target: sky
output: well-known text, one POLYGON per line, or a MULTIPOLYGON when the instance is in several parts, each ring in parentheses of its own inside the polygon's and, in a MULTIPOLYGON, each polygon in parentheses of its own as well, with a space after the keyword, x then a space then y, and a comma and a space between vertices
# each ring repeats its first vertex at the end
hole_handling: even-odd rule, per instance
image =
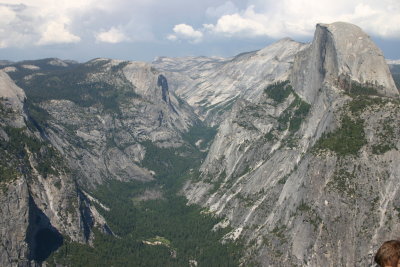
POLYGON ((68 0, 0 0, 0 59, 15 61, 53 57, 76 60, 82 62, 99 57, 140 61, 152 61, 158 56, 180 57, 185 56, 218 56, 229 57, 244 52, 260 49, 284 37, 289 37, 297 41, 311 42, 317 23, 331 23, 337 21, 343 21, 353 23, 361 27, 377 44, 383 51, 386 58, 400 59, 400 0, 239 0, 68 0))

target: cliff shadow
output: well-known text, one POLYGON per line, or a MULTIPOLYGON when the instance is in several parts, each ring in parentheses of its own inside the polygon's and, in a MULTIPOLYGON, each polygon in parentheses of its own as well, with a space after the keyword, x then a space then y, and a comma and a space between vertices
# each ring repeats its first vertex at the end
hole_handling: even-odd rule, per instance
POLYGON ((29 259, 41 263, 49 257, 51 253, 57 250, 63 243, 63 237, 56 228, 52 226, 48 217, 39 209, 31 196, 30 195, 29 204, 29 225, 27 233, 26 240, 28 244, 30 252, 29 259))

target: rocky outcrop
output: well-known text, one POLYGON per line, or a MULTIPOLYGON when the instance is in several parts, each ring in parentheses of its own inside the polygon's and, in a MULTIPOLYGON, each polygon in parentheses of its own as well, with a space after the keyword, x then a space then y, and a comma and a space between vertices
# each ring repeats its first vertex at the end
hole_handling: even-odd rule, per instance
POLYGON ((248 265, 254 261, 267 266, 367 266, 371 261, 372 255, 382 241, 396 237, 400 227, 397 218, 398 212, 399 188, 394 186, 399 177, 399 119, 400 106, 398 94, 381 52, 357 26, 342 23, 336 23, 329 25, 318 25, 313 42, 310 46, 296 55, 292 68, 287 68, 289 81, 268 86, 256 101, 238 101, 222 124, 197 177, 182 190, 191 203, 198 203, 208 208, 210 212, 228 218, 222 227, 229 224, 235 229, 225 237, 231 239, 245 238, 247 246, 243 264, 248 265))
POLYGON ((398 92, 394 83, 382 52, 362 30, 358 27, 348 23, 339 22, 331 24, 318 24, 315 33, 314 39, 311 46, 297 55, 291 76, 291 80, 296 92, 310 103, 313 102, 319 90, 323 87, 324 83, 334 86, 344 80, 349 84, 353 81, 366 86, 374 86, 378 90, 380 94, 387 96, 397 96, 398 92))
POLYGON ((35 266, 47 257, 62 244, 64 235, 74 241, 87 242, 91 237, 91 230, 85 235, 84 226, 88 221, 87 217, 82 216, 82 199, 79 194, 79 190, 68 167, 61 156, 47 140, 43 139, 39 131, 32 122, 30 117, 25 111, 25 101, 26 97, 22 89, 16 86, 6 74, 1 71, 0 76, 0 196, 0 266, 35 266))
POLYGON ((167 75, 173 84, 179 84, 174 92, 181 97, 194 107, 198 115, 211 125, 219 124, 225 116, 225 111, 229 110, 238 98, 243 98, 252 101, 260 96, 266 86, 276 81, 282 80, 286 80, 294 60, 294 56, 300 51, 308 47, 308 45, 296 42, 288 38, 285 38, 265 48, 258 51, 241 54, 233 58, 223 60, 219 58, 184 58, 180 59, 160 58, 153 63, 157 68, 169 72, 167 75))
POLYGON ((46 130, 50 140, 63 154, 67 158, 72 169, 76 171, 80 178, 78 182, 92 188, 106 180, 113 179, 124 181, 149 181, 153 179, 153 173, 140 165, 146 153, 146 142, 150 142, 162 147, 178 147, 184 144, 182 134, 198 121, 190 106, 179 100, 169 88, 167 79, 150 65, 145 63, 125 62, 103 59, 98 59, 85 64, 89 71, 88 76, 74 82, 88 88, 95 83, 104 83, 103 87, 110 88, 109 94, 119 94, 115 99, 103 99, 88 106, 83 106, 66 99, 44 101, 39 105, 50 114, 49 126, 46 130), (90 70, 92 64, 98 64, 101 63, 101 68, 90 70))

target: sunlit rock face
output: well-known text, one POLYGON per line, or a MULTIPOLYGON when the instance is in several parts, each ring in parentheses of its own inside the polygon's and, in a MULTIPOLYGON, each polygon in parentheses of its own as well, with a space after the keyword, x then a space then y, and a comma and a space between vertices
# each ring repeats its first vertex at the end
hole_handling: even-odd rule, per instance
POLYGON ((382 52, 362 30, 358 27, 348 23, 338 22, 331 24, 318 24, 315 33, 314 39, 312 44, 309 48, 298 54, 295 62, 291 76, 291 80, 296 91, 309 102, 312 102, 323 83, 328 83, 331 85, 337 85, 344 80, 356 82, 365 85, 375 86, 380 94, 387 96, 394 96, 399 95, 382 52))
POLYGON ((197 114, 204 120, 211 125, 218 125, 226 115, 225 111, 229 110, 238 98, 243 98, 250 100, 256 99, 262 94, 263 90, 267 85, 279 80, 286 80, 295 57, 293 56, 310 45, 296 42, 288 38, 285 38, 261 50, 242 54, 230 59, 197 57, 179 58, 159 58, 152 63, 157 68, 169 72, 166 74, 169 78, 171 84, 175 85, 175 93, 181 97, 194 107, 197 114))
POLYGON ((293 61, 286 73, 287 82, 265 88, 257 99, 237 101, 221 125, 209 153, 200 170, 200 176, 187 184, 183 191, 191 203, 201 204, 215 214, 226 217, 228 222, 234 229, 226 238, 244 238, 247 243, 247 253, 243 263, 257 262, 265 266, 366 266, 371 263, 372 255, 383 241, 395 237, 400 229, 398 218, 400 165, 399 142, 400 133, 399 122, 400 106, 398 94, 382 53, 358 27, 347 23, 334 23, 329 25, 318 24, 312 43, 296 53, 293 61))

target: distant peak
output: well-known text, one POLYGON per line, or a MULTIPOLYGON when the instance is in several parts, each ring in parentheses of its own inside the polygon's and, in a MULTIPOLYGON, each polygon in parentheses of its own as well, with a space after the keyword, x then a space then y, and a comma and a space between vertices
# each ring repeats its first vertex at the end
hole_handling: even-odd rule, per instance
POLYGON ((304 44, 296 41, 288 37, 281 39, 262 49, 257 52, 258 55, 276 55, 281 58, 285 57, 289 54, 296 53, 302 49, 303 47, 304 49, 304 44))
POLYGON ((400 65, 400 59, 395 60, 393 59, 386 59, 387 63, 387 64, 394 65, 400 65))
POLYGON ((297 42, 293 40, 293 39, 289 37, 285 37, 281 39, 274 43, 278 43, 293 42, 297 42))

